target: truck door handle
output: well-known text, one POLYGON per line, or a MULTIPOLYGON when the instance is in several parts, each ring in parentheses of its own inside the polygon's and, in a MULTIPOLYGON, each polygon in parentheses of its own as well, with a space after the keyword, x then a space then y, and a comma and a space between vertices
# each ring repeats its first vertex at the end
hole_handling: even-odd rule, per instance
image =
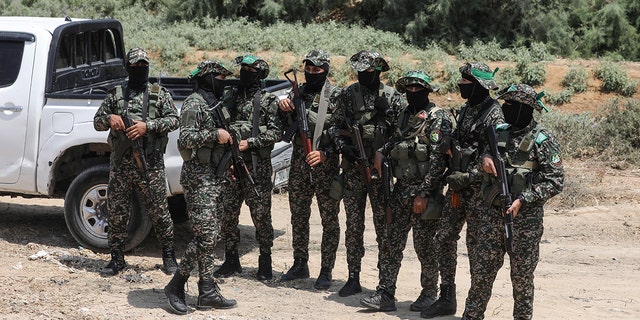
POLYGON ((0 111, 6 111, 19 112, 23 110, 22 106, 0 106, 0 111))

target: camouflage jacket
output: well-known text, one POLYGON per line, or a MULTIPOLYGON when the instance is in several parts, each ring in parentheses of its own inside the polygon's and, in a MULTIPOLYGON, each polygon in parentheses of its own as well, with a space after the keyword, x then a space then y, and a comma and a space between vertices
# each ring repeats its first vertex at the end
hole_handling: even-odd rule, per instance
POLYGON ((282 125, 280 119, 277 115, 278 108, 277 103, 277 97, 269 93, 260 92, 260 110, 258 124, 259 128, 257 136, 252 137, 253 119, 253 109, 254 94, 261 89, 257 88, 250 90, 244 91, 234 87, 228 87, 223 97, 223 103, 229 112, 231 117, 230 125, 240 136, 241 140, 247 140, 249 149, 244 152, 250 152, 255 151, 259 153, 261 159, 270 158, 270 152, 277 141, 280 141, 282 136, 282 125))
MULTIPOLYGON (((145 137, 145 149, 148 153, 164 153, 165 150, 160 150, 154 146, 152 141, 166 141, 168 133, 179 128, 179 115, 171 96, 165 88, 160 87, 158 94, 156 103, 149 103, 148 107, 149 109, 146 121, 147 129, 147 133, 145 137)), ((105 131, 110 129, 110 116, 114 114, 119 115, 123 115, 123 101, 124 97, 118 97, 115 89, 109 92, 94 116, 94 128, 98 131, 105 131)), ((145 94, 144 90, 129 90, 127 98, 128 104, 128 110, 127 114, 134 120, 142 120, 143 99, 145 94)), ((115 152, 127 139, 124 131, 109 130, 109 142, 112 148, 111 159, 112 166, 117 163, 119 159, 115 159, 115 152)), ((147 84, 147 91, 151 90, 152 84, 147 84)), ((122 92, 127 92, 126 88, 123 88, 122 92)))
MULTIPOLYGON (((427 192, 438 189, 443 186, 442 176, 446 168, 446 148, 444 145, 444 137, 451 135, 453 126, 452 119, 448 111, 437 107, 431 102, 427 108, 418 110, 417 112, 406 107, 399 111, 397 122, 397 128, 389 141, 380 150, 386 157, 390 157, 394 163, 391 165, 402 165, 404 157, 399 160, 392 155, 392 151, 402 145, 407 145, 409 151, 425 153, 420 162, 428 163, 428 168, 421 175, 421 182, 418 190, 427 192)), ((415 157, 409 154, 410 159, 415 157)), ((398 177, 398 173, 393 175, 398 177)))
MULTIPOLYGON (((525 206, 541 206, 548 200, 562 191, 564 182, 564 172, 561 153, 561 148, 555 136, 545 128, 541 127, 533 120, 527 127, 517 130, 510 126, 506 129, 508 136, 504 147, 500 144, 499 150, 504 159, 507 170, 511 168, 520 167, 525 163, 529 164, 525 179, 527 183, 523 191, 514 195, 514 200, 519 197, 525 206)), ((512 193, 515 186, 510 185, 512 193)))
MULTIPOLYGON (((325 91, 325 98, 328 101, 326 117, 323 122, 323 130, 319 138, 318 149, 335 153, 336 151, 331 138, 328 132, 332 118, 336 108, 335 99, 341 92, 341 88, 331 84, 327 81, 322 89, 325 91)), ((305 104, 307 112, 307 119, 309 127, 309 137, 313 139, 314 132, 316 127, 321 96, 321 92, 313 93, 307 93, 305 89, 305 84, 301 84, 299 88, 300 95, 305 104)), ((279 110, 278 114, 284 126, 283 131, 290 129, 296 130, 298 128, 289 128, 296 120, 296 111, 290 112, 283 112, 279 110)), ((297 134, 294 139, 294 148, 302 147, 302 143, 299 135, 297 134)), ((289 99, 293 99, 293 90, 289 94, 289 99)))
POLYGON ((373 157, 376 150, 383 146, 388 140, 395 129, 395 114, 407 104, 401 94, 394 89, 381 83, 378 91, 372 91, 357 82, 343 89, 341 93, 335 97, 336 110, 333 115, 330 128, 328 132, 332 137, 337 148, 340 150, 346 145, 356 145, 355 140, 350 137, 348 133, 353 125, 359 125, 363 127, 362 137, 368 160, 373 162, 373 157), (374 105, 375 101, 378 96, 387 99, 390 109, 390 113, 386 114, 377 110, 374 105), (359 106, 357 101, 360 99, 356 96, 357 92, 361 92, 363 105, 359 106))
POLYGON ((474 150, 470 159, 466 170, 470 175, 473 181, 479 182, 482 176, 476 165, 479 162, 480 154, 488 144, 485 129, 489 126, 494 126, 504 123, 504 116, 498 101, 488 96, 484 101, 476 105, 470 105, 466 102, 461 108, 458 116, 456 129, 454 133, 454 136, 462 149, 474 150))

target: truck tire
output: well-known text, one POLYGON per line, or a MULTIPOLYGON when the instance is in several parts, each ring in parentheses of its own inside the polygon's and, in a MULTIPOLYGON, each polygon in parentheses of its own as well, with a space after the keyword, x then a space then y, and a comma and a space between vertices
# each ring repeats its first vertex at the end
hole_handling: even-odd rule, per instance
MULTIPOLYGON (((109 176, 109 164, 101 164, 89 168, 81 172, 72 182, 67 191, 65 198, 65 220, 70 233, 81 246, 97 252, 108 252, 108 234, 109 228, 108 221, 109 213, 107 209, 107 192, 109 176)), ((151 222, 136 194, 134 194, 134 206, 127 229, 128 235, 125 251, 131 250, 141 243, 148 235, 152 227, 151 222)))

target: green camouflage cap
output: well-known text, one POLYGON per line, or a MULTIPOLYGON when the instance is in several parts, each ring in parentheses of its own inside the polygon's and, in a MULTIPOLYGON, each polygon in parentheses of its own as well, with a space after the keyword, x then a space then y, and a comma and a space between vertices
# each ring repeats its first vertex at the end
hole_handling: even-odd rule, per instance
POLYGON ((421 71, 410 71, 405 74, 405 76, 397 80, 396 84, 396 88, 400 93, 404 93, 407 91, 405 87, 413 85, 418 85, 426 88, 429 92, 433 92, 438 91, 438 88, 434 88, 430 83, 431 79, 430 79, 429 75, 421 71))
POLYGON ((320 67, 325 64, 329 65, 330 61, 329 54, 324 51, 320 49, 312 49, 312 50, 308 52, 303 60, 303 63, 307 61, 308 61, 314 65, 320 67))
POLYGON ((362 50, 351 57, 349 62, 352 68, 358 72, 366 71, 369 68, 380 71, 384 72, 390 70, 389 66, 386 61, 381 54, 375 51, 371 50, 362 50))
POLYGON ((128 64, 132 64, 136 63, 140 61, 144 61, 150 64, 150 60, 146 51, 143 49, 139 47, 135 47, 128 51, 127 56, 126 54, 127 58, 128 64))
POLYGON ((541 100, 544 95, 544 90, 538 93, 530 86, 526 84, 514 84, 509 87, 499 92, 499 96, 496 98, 499 99, 518 102, 529 106, 540 112, 544 110, 549 113, 548 109, 541 100))
POLYGON ((242 56, 239 56, 234 59, 235 64, 238 65, 247 65, 256 69, 259 71, 264 71, 268 74, 269 70, 269 66, 267 62, 260 58, 256 56, 252 55, 246 55, 242 56))
POLYGON ((206 60, 199 63, 197 67, 190 73, 188 77, 189 79, 197 77, 201 77, 205 75, 213 73, 228 76, 233 73, 227 69, 222 63, 216 61, 210 60, 206 60))
POLYGON ((490 70, 489 66, 483 63, 474 62, 472 63, 467 63, 463 66, 458 69, 462 75, 468 79, 472 78, 476 80, 486 89, 491 90, 495 90, 499 88, 497 84, 494 79, 494 74, 500 69, 496 68, 494 71, 490 70))

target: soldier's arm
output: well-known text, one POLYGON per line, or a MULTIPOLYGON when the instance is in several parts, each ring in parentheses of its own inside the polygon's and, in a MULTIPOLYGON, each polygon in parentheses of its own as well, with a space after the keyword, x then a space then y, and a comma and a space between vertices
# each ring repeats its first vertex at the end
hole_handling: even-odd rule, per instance
POLYGON ((114 109, 117 105, 117 100, 114 94, 109 93, 102 102, 95 115, 94 116, 94 128, 98 131, 105 131, 110 129, 110 119, 111 115, 115 113, 114 109))
POLYGON ((536 141, 534 149, 540 165, 539 169, 533 173, 532 186, 531 190, 526 191, 521 195, 520 200, 526 204, 534 202, 543 202, 548 200, 562 191, 564 182, 564 172, 560 145, 552 135, 546 131, 543 131, 545 138, 538 137, 538 139, 544 141, 536 141))
POLYGON ((177 141, 179 149, 197 149, 212 141, 217 141, 217 130, 211 131, 204 126, 206 114, 201 111, 197 103, 193 100, 186 99, 184 103, 180 117, 180 129, 179 136, 177 141))
POLYGON ((265 94, 261 100, 261 107, 266 113, 261 124, 266 126, 266 130, 260 132, 257 137, 248 138, 247 141, 249 148, 260 148, 274 144, 282 139, 283 127, 281 120, 277 115, 278 106, 277 103, 277 98, 272 94, 265 94))
POLYGON ((158 117, 155 119, 147 119, 147 131, 161 133, 167 133, 175 130, 179 128, 180 124, 179 114, 171 96, 164 88, 161 88, 157 104, 157 111, 158 117))

